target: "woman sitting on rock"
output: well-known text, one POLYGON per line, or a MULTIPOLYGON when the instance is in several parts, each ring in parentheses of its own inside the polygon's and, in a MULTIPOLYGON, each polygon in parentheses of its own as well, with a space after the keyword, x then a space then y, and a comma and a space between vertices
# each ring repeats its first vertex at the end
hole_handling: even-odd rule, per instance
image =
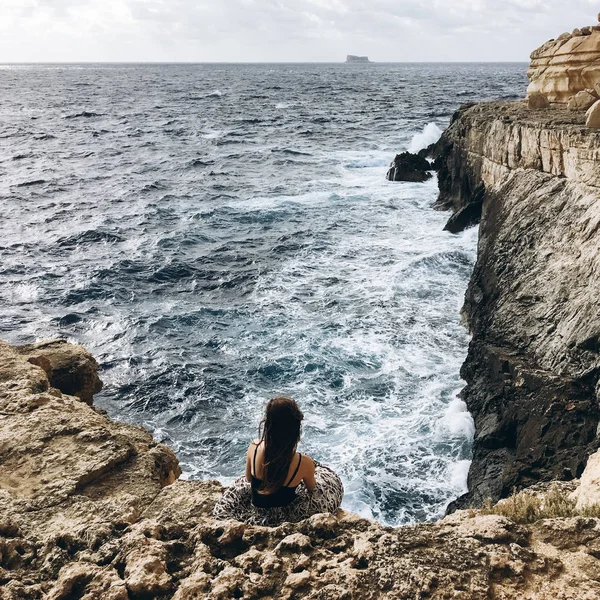
POLYGON ((250 444, 246 457, 246 475, 237 479, 231 487, 227 488, 214 510, 214 518, 239 520, 250 524, 275 526, 285 522, 297 522, 314 514, 328 512, 335 513, 341 503, 344 491, 340 478, 330 469, 296 451, 300 437, 303 414, 295 401, 284 397, 277 397, 268 402, 264 418, 259 429, 259 439, 250 444))

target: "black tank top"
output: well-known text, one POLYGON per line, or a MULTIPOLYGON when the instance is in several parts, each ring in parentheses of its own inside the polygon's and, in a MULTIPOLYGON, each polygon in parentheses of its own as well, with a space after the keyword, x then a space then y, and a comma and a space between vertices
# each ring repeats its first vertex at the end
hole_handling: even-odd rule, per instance
POLYGON ((267 508, 284 507, 288 505, 295 499, 297 486, 289 487, 289 483, 293 481, 297 474, 302 460, 302 456, 299 452, 299 459, 295 470, 292 476, 288 481, 288 486, 284 485, 275 492, 268 494, 261 494, 258 490, 262 485, 263 481, 255 476, 256 470, 256 456, 258 448, 258 444, 256 444, 253 460, 253 469, 251 477, 252 501, 253 505, 259 508, 267 508))

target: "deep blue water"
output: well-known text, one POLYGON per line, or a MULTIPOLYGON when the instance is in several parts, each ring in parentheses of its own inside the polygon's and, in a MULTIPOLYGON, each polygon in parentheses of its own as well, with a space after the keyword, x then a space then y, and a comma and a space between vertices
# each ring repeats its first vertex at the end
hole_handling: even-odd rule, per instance
POLYGON ((462 101, 523 97, 526 86, 526 64, 483 64, 279 65, 0 65, 0 336, 16 344, 58 335, 85 345, 100 360, 105 388, 96 403, 116 418, 145 425, 178 452, 186 477, 231 480, 242 473, 245 449, 256 429, 265 401, 277 393, 296 397, 306 414, 302 450, 337 469, 345 482, 345 507, 392 524, 435 518, 465 488, 473 424, 456 392, 463 386, 458 374, 469 340, 458 315, 476 252, 476 229, 455 236, 442 231, 448 215, 432 210, 437 183, 407 184, 385 182, 385 171, 394 154, 411 146, 413 151, 433 140, 462 101))

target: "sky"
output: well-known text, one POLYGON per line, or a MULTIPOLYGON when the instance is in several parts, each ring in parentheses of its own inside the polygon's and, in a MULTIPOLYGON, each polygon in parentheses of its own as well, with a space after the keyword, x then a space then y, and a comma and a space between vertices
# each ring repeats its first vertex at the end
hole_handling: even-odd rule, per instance
POLYGON ((574 28, 596 24, 600 3, 595 0, 0 0, 0 62, 113 62, 336 62, 345 60, 346 54, 368 55, 372 61, 528 61, 530 52, 546 41, 574 28))

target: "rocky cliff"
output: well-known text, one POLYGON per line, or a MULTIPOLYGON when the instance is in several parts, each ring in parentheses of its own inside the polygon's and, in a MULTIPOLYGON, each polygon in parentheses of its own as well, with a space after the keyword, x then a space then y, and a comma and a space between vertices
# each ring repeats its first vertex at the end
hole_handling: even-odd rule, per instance
POLYGON ((528 90, 530 95, 536 92, 542 93, 549 101, 566 103, 575 94, 586 89, 593 89, 600 84, 600 26, 596 25, 575 30, 571 33, 564 33, 557 38, 549 41, 533 52, 531 56, 531 63, 528 75, 531 81, 528 90))
POLYGON ((554 105, 551 109, 530 110, 524 102, 480 104, 461 108, 436 148, 441 162, 439 206, 455 210, 447 226, 452 231, 481 220, 477 263, 467 292, 463 312, 473 337, 462 373, 468 384, 463 393, 476 425, 473 462, 469 476, 469 494, 454 506, 481 502, 488 497, 496 499, 510 494, 513 488, 553 479, 571 479, 580 476, 589 455, 598 445, 600 353, 600 251, 600 132, 584 127, 585 114, 554 105))
POLYGON ((391 598, 398 599, 537 599, 554 598, 588 600, 600 597, 600 521, 585 512, 574 512, 575 501, 594 499, 594 486, 600 475, 600 467, 584 478, 587 486, 563 488, 562 504, 571 488, 581 491, 566 512, 540 492, 547 505, 557 506, 561 514, 546 510, 551 519, 532 518, 531 501, 520 501, 502 510, 461 511, 437 523, 393 529, 342 511, 337 515, 316 515, 303 522, 270 528, 215 521, 210 515, 222 488, 217 482, 181 481, 176 457, 141 428, 114 422, 90 405, 92 393, 100 387, 95 360, 82 348, 58 341, 17 348, 0 342, 0 599, 101 600, 273 598, 326 600, 391 598))

